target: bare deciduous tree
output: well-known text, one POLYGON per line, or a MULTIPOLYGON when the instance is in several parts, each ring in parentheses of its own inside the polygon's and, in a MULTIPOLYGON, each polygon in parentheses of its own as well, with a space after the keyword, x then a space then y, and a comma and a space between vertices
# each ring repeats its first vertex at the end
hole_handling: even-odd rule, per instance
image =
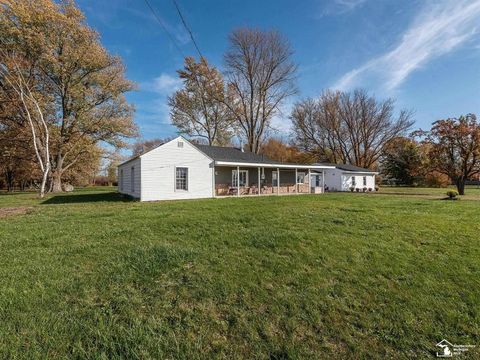
POLYGON ((154 138, 156 139, 144 140, 140 140, 136 142, 131 146, 132 150, 132 154, 133 156, 137 156, 142 154, 155 148, 173 139, 171 138, 163 138, 165 139, 158 138, 154 138))
POLYGON ((317 99, 306 99, 296 104, 291 115, 296 144, 303 150, 313 153, 320 159, 336 163, 347 163, 362 167, 369 168, 373 167, 379 159, 386 144, 395 137, 403 135, 413 124, 411 111, 401 110, 397 116, 394 115, 394 99, 380 101, 371 96, 365 90, 357 90, 352 93, 326 91, 317 99))
POLYGON ((207 141, 209 145, 224 145, 229 142, 233 134, 232 123, 232 118, 224 102, 224 93, 225 89, 222 74, 213 66, 209 65, 207 61, 202 57, 197 64, 193 57, 186 57, 184 69, 178 71, 179 76, 183 81, 183 88, 170 97, 168 101, 173 124, 183 133, 193 137, 200 138, 207 141))
POLYGON ((227 90, 226 104, 236 122, 241 133, 245 137, 248 150, 257 153, 265 137, 265 133, 273 116, 278 112, 279 107, 286 98, 296 93, 295 80, 296 66, 291 59, 292 51, 288 41, 277 32, 273 31, 264 31, 248 29, 240 29, 234 31, 230 36, 230 47, 225 55, 227 90))

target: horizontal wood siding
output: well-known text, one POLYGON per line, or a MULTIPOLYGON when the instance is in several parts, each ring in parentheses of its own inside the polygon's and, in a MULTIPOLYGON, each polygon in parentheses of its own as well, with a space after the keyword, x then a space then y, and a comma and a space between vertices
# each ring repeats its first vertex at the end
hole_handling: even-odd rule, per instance
POLYGON ((364 174, 360 173, 356 174, 349 173, 345 173, 341 170, 337 169, 329 169, 325 171, 325 186, 327 186, 330 191, 350 191, 350 187, 352 187, 352 177, 355 176, 356 178, 356 183, 355 187, 363 191, 364 186, 363 183, 363 176, 366 176, 367 180, 367 188, 375 189, 375 175, 371 174, 364 174))
POLYGON ((327 169, 325 170, 324 171, 325 177, 324 181, 326 189, 327 187, 329 191, 342 191, 342 171, 338 169, 327 169))
POLYGON ((141 194, 141 166, 140 157, 118 167, 118 190, 120 193, 128 195, 136 198, 140 198, 141 194), (132 166, 134 169, 134 188, 132 192, 131 184, 132 186, 131 178, 132 166), (123 182, 121 173, 123 169, 123 182))
POLYGON ((141 201, 148 201, 178 199, 182 199, 205 198, 213 196, 213 185, 212 187, 213 173, 212 160, 209 158, 188 142, 181 138, 177 138, 141 156, 142 166, 142 188, 141 201), (175 171, 176 167, 184 167, 188 168, 188 190, 175 190, 175 171), (183 143, 183 147, 178 146, 179 141, 183 143))

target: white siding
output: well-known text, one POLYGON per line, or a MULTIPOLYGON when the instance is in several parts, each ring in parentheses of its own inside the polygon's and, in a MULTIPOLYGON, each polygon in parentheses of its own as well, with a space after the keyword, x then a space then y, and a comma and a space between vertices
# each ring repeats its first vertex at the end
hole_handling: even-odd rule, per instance
POLYGON ((183 138, 179 137, 141 156, 142 167, 141 184, 142 189, 141 194, 141 201, 147 201, 177 199, 182 199, 205 198, 213 196, 213 167, 211 166, 212 160, 205 155, 183 138), (175 190, 175 171, 176 167, 184 167, 188 168, 188 190, 175 190), (178 141, 183 142, 183 147, 178 146, 178 141))
POLYGON ((325 171, 325 183, 328 187, 330 191, 350 191, 350 187, 352 187, 352 177, 355 176, 356 180, 355 188, 359 188, 363 191, 364 186, 363 183, 363 177, 366 176, 367 183, 366 187, 375 190, 375 175, 371 174, 363 173, 357 173, 355 174, 343 172, 342 170, 336 169, 329 169, 325 171))
POLYGON ((325 173, 325 186, 329 188, 327 189, 330 191, 341 191, 342 189, 342 171, 338 169, 326 169, 324 173, 325 173))
POLYGON ((141 162, 139 158, 133 160, 119 166, 118 169, 118 191, 123 194, 129 195, 136 198, 140 198, 141 190, 141 162), (132 181, 132 167, 133 169, 133 184, 132 181), (123 177, 121 176, 123 171, 123 177), (132 189, 132 184, 133 186, 133 192, 132 189))
POLYGON ((355 184, 355 188, 359 188, 362 192, 364 187, 368 188, 366 189, 371 188, 373 192, 375 188, 375 175, 358 173, 359 174, 343 174, 343 182, 342 191, 349 191, 352 186, 352 179, 354 175, 355 177, 356 182, 355 184), (366 185, 364 185, 363 178, 366 177, 366 185))

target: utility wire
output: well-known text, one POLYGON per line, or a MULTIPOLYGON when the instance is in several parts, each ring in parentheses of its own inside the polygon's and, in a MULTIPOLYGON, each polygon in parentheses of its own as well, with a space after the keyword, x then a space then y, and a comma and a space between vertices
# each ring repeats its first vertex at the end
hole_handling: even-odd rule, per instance
POLYGON ((148 0, 144 0, 149 9, 154 16, 157 21, 161 26, 167 34, 171 41, 182 56, 184 58, 186 57, 185 56, 182 50, 178 44, 175 38, 170 32, 163 21, 157 14, 153 8, 148 0))
POLYGON ((174 4, 180 18, 183 24, 183 25, 189 34, 192 41, 200 58, 204 57, 203 56, 195 39, 192 32, 185 19, 176 0, 172 0, 174 4))

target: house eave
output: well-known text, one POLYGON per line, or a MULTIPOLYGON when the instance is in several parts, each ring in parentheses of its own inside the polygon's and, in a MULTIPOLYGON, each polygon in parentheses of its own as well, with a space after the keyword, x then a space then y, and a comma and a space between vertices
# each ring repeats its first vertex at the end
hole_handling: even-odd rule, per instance
POLYGON ((380 173, 378 172, 357 171, 342 171, 342 174, 357 175, 377 175, 380 173))
POLYGON ((316 165, 298 164, 283 164, 267 163, 245 162, 223 161, 216 161, 213 163, 217 166, 232 166, 255 167, 279 168, 284 169, 311 169, 315 170, 315 169, 319 170, 326 169, 336 169, 332 166, 320 166, 316 165))

